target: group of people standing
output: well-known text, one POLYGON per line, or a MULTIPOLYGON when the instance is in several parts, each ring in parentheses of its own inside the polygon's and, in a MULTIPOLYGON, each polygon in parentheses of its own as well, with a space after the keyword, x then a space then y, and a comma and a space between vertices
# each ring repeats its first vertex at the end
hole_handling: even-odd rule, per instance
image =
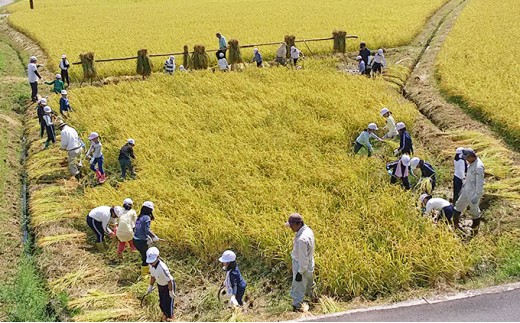
POLYGON ((378 49, 377 52, 373 53, 367 48, 366 43, 362 42, 360 45, 359 55, 355 58, 358 62, 358 71, 361 75, 365 75, 368 77, 377 75, 382 73, 382 69, 386 67, 387 64, 383 49, 378 49))
POLYGON ((471 231, 474 235, 478 230, 481 218, 480 201, 483 195, 484 179, 484 165, 473 149, 469 148, 457 148, 455 153, 454 162, 453 191, 453 206, 450 201, 439 198, 434 198, 430 195, 437 185, 436 171, 432 165, 419 157, 412 157, 414 152, 412 138, 403 122, 396 123, 389 108, 383 108, 379 114, 387 120, 384 128, 388 131, 381 139, 375 132, 379 130, 376 123, 370 123, 360 134, 354 143, 353 151, 355 155, 363 148, 367 149, 369 158, 374 150, 369 140, 372 138, 381 142, 399 136, 399 147, 394 150, 394 155, 399 156, 397 160, 386 164, 386 168, 390 176, 390 183, 394 184, 400 181, 405 190, 411 190, 409 176, 415 176, 415 170, 420 170, 421 178, 429 183, 429 187, 423 190, 419 200, 424 207, 424 214, 431 215, 433 211, 438 212, 434 218, 437 222, 442 216, 457 229, 462 229, 460 222, 461 213, 468 208, 472 218, 471 231))

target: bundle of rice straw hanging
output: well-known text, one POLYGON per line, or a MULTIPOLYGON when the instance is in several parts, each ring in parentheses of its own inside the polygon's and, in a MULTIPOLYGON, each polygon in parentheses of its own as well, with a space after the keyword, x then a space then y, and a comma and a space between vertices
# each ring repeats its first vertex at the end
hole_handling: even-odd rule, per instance
POLYGON ((290 55, 291 47, 295 45, 295 38, 297 38, 293 35, 286 35, 284 39, 287 46, 287 51, 286 58, 290 58, 290 55))
POLYGON ((137 61, 137 66, 136 70, 138 74, 143 76, 143 78, 144 78, 151 75, 153 67, 153 64, 150 58, 149 58, 147 49, 142 49, 138 51, 137 56, 138 56, 137 61))
POLYGON ((346 37, 347 33, 344 31, 334 31, 332 32, 334 44, 333 45, 333 51, 337 53, 346 53, 346 37))
POLYGON ((234 39, 233 39, 228 42, 229 48, 229 58, 228 63, 232 65, 236 64, 240 64, 244 62, 243 61, 241 55, 239 44, 238 40, 234 39))
POLYGON ((183 65, 185 69, 188 69, 190 66, 190 59, 189 54, 188 45, 184 45, 183 52, 183 65))
POLYGON ((97 72, 95 66, 94 57, 94 53, 92 52, 87 52, 89 53, 81 54, 79 56, 81 63, 84 75, 84 79, 91 79, 91 80, 97 77, 97 72))
POLYGON ((209 57, 205 50, 205 46, 201 45, 195 45, 193 55, 192 53, 191 63, 190 67, 191 67, 196 70, 205 69, 207 69, 209 65, 209 57))

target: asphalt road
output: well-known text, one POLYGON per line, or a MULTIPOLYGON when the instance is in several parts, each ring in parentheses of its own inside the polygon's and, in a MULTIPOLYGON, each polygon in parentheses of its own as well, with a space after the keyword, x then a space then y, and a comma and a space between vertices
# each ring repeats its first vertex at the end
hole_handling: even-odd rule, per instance
POLYGON ((372 321, 376 322, 387 321, 393 322, 400 321, 408 322, 415 321, 425 322, 438 321, 459 321, 463 322, 470 321, 474 322, 489 321, 495 322, 520 321, 520 289, 492 294, 487 294, 461 299, 436 303, 411 306, 391 309, 377 310, 342 315, 329 317, 317 318, 314 322, 323 322, 372 321))

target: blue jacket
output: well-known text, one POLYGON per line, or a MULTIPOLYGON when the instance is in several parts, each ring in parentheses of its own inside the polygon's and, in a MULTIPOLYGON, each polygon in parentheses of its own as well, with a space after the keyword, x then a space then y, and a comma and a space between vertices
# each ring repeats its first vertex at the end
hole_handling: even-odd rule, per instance
POLYGON ((262 56, 261 56, 260 52, 256 52, 254 56, 253 62, 254 61, 258 63, 261 63, 262 61, 262 56))
POLYGON ((413 154, 412 138, 411 138, 410 134, 406 131, 404 131, 400 136, 400 144, 399 151, 403 154, 413 154))
POLYGON ((60 98, 60 111, 67 111, 71 110, 68 98, 62 98, 64 97, 60 98))
POLYGON ((423 166, 421 167, 420 168, 422 176, 423 177, 433 177, 435 176, 435 172, 434 168, 429 164, 430 163, 424 162, 423 166))
POLYGON ((147 240, 147 236, 152 236, 150 229, 151 219, 149 215, 142 215, 137 218, 135 226, 134 239, 139 240, 147 240))
POLYGON ((243 278, 237 265, 235 268, 230 270, 229 277, 231 286, 233 290, 233 295, 236 295, 239 287, 242 289, 245 289, 247 284, 243 278))

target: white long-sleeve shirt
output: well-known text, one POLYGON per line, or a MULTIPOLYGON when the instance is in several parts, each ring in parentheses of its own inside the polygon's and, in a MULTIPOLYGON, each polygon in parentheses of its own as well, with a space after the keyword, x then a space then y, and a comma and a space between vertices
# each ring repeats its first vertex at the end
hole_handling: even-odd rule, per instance
POLYGON ((90 217, 97 221, 102 223, 103 230, 107 233, 111 235, 112 231, 108 226, 108 225, 112 219, 110 209, 112 208, 109 206, 101 206, 91 210, 89 213, 89 217, 90 217))
POLYGON ((466 194, 464 195, 470 199, 477 198, 481 198, 483 194, 484 178, 484 171, 485 173, 484 165, 478 156, 477 158, 473 163, 468 166, 467 171, 466 178, 461 191, 461 195, 466 194))
POLYGON ((387 63, 384 54, 381 55, 377 54, 376 54, 373 59, 373 62, 377 63, 382 64, 383 67, 386 67, 387 63))
POLYGON ((291 255, 293 261, 297 262, 298 266, 298 271, 301 275, 305 272, 314 272, 314 259, 315 241, 313 232, 308 226, 304 225, 300 229, 296 234, 293 244, 293 249, 291 255))
POLYGON ((387 119, 386 117, 386 124, 385 129, 389 130, 388 131, 388 132, 385 136, 388 138, 394 137, 398 135, 398 133, 396 129, 396 125, 395 120, 393 117, 394 116, 389 115, 387 119))
POLYGON ((149 267, 150 275, 156 279, 157 284, 161 286, 165 286, 168 285, 168 282, 172 281, 172 285, 174 280, 167 266, 163 261, 160 260, 155 268, 153 265, 149 265, 149 267))
POLYGON ((73 128, 66 125, 62 128, 61 133, 61 148, 65 150, 70 151, 75 150, 81 147, 81 142, 79 138, 77 131, 73 128))
POLYGON ((86 155, 95 158, 99 158, 103 156, 102 151, 102 146, 101 142, 96 143, 92 141, 91 140, 91 145, 86 155))
POLYGON ((29 63, 28 66, 27 70, 28 76, 28 81, 29 83, 33 83, 38 81, 38 76, 36 75, 37 71, 37 65, 34 63, 29 63))
POLYGON ((443 208, 449 206, 450 204, 450 202, 444 199, 440 198, 430 198, 426 205, 425 212, 427 214, 431 212, 433 210, 442 211, 443 208))
POLYGON ((454 176, 458 177, 459 179, 464 180, 466 175, 466 164, 465 160, 461 159, 457 159, 459 160, 454 160, 454 176))
POLYGON ((293 59, 297 59, 301 56, 301 52, 300 50, 296 48, 292 48, 290 54, 291 58, 293 59))

